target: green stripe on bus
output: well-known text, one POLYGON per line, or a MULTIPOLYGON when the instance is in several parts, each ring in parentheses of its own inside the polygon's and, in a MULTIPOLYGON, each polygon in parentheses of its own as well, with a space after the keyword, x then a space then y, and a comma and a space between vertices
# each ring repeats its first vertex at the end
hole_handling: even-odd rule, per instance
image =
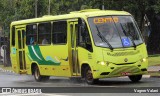
POLYGON ((29 54, 30 56, 33 60, 34 61, 38 62, 38 64, 43 65, 60 65, 60 62, 55 62, 51 60, 46 61, 42 55, 40 49, 38 45, 31 45, 33 46, 28 46, 29 54))

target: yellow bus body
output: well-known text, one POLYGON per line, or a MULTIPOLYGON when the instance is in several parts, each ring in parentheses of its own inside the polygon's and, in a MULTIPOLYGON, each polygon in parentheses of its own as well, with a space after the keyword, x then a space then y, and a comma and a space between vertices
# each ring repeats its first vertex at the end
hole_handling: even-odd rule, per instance
POLYGON ((11 43, 10 48, 11 52, 10 56, 11 56, 12 67, 14 71, 15 72, 21 74, 33 74, 34 68, 32 68, 34 63, 38 66, 40 73, 40 75, 45 76, 60 76, 71 77, 82 76, 84 72, 83 72, 85 68, 81 68, 87 65, 90 67, 93 75, 94 80, 95 79, 122 76, 127 75, 127 76, 131 75, 135 75, 144 74, 147 72, 148 64, 148 57, 145 43, 143 43, 139 45, 137 45, 136 50, 132 47, 124 48, 117 48, 112 51, 108 48, 104 48, 95 46, 90 28, 88 23, 86 23, 88 29, 92 44, 93 52, 91 52, 79 46, 74 49, 71 48, 71 34, 70 32, 71 30, 69 26, 72 22, 77 23, 78 23, 78 18, 83 18, 87 22, 87 18, 91 17, 100 16, 116 16, 121 15, 126 16, 130 16, 132 15, 128 13, 123 11, 98 10, 97 10, 91 9, 93 10, 85 10, 74 12, 72 12, 69 14, 54 16, 45 16, 38 18, 29 19, 25 20, 15 21, 11 23, 10 36, 11 43), (66 20, 67 24, 67 43, 63 45, 49 44, 51 45, 41 46, 37 44, 35 47, 38 46, 41 53, 42 57, 46 58, 48 56, 55 59, 61 63, 58 65, 51 64, 47 63, 47 59, 45 64, 41 64, 37 63, 40 61, 37 61, 29 56, 33 53, 28 52, 30 51, 27 44, 26 46, 26 37, 22 35, 21 36, 22 40, 21 44, 22 46, 24 42, 24 48, 20 49, 19 48, 17 44, 19 43, 18 38, 18 30, 24 30, 24 34, 25 34, 27 24, 31 24, 35 23, 38 24, 42 22, 50 22, 58 21, 62 20, 66 20), (73 72, 72 54, 72 50, 78 50, 77 60, 78 64, 76 70, 78 71, 73 72), (12 44, 14 38, 15 38, 15 46, 13 42, 12 44), (13 31, 15 31, 15 36, 13 36, 13 31), (22 68, 20 68, 20 63, 22 63, 22 68), (12 29, 14 25, 15 29, 12 29), (18 53, 19 52, 21 52, 21 56, 20 53, 18 53), (21 60, 18 59, 21 58, 21 60), (64 60, 67 59, 69 60, 64 60))

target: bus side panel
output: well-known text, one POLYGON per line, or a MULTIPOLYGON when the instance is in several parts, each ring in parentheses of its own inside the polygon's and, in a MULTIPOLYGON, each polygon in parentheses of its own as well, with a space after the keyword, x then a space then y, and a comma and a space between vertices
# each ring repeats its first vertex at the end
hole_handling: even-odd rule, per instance
POLYGON ((68 45, 52 45, 50 46, 41 46, 40 49, 44 58, 47 60, 51 59, 51 58, 55 60, 56 62, 60 62, 60 64, 58 65, 53 65, 55 64, 52 65, 48 64, 50 65, 41 64, 40 66, 41 70, 41 74, 43 75, 47 75, 62 76, 71 76, 70 67, 69 68, 68 53, 68 45))
POLYGON ((19 67, 20 67, 18 64, 16 54, 17 49, 16 48, 15 44, 17 43, 16 40, 16 31, 15 26, 12 26, 11 24, 10 35, 10 55, 12 67, 12 69, 15 73, 19 73, 20 71, 19 67))
POLYGON ((39 65, 40 70, 40 74, 42 75, 49 76, 61 76, 70 77, 70 70, 68 66, 68 65, 52 66, 54 65, 39 65))
POLYGON ((20 69, 20 67, 17 61, 16 52, 16 48, 15 47, 11 47, 11 51, 10 55, 11 59, 12 68, 15 73, 19 73, 20 71, 19 67, 20 69))
POLYGON ((25 54, 26 66, 27 74, 32 74, 31 67, 32 62, 33 62, 29 56, 28 46, 25 46, 25 54))
MULTIPOLYGON (((52 76, 71 76, 70 67, 69 68, 68 53, 68 49, 67 45, 55 45, 57 46, 51 45, 44 46, 35 45, 37 46, 39 46, 40 51, 39 52, 41 56, 37 56, 43 60, 40 60, 36 61, 36 59, 32 58, 31 54, 26 46, 26 56, 27 70, 27 74, 31 74, 31 63, 33 62, 37 62, 38 67, 39 65, 40 73, 41 75, 52 76), (56 63, 56 64, 53 63, 57 62, 56 63)), ((35 50, 36 56, 39 55, 37 50, 35 50)), ((34 45, 32 45, 34 46, 36 46, 34 45)))
MULTIPOLYGON (((95 66, 94 63, 95 62, 94 58, 93 53, 92 53, 85 49, 81 47, 78 47, 78 57, 80 65, 81 68, 82 64, 88 64, 92 71, 92 67, 95 66)), ((84 71, 83 69, 82 71, 84 71)), ((82 73, 82 72, 81 71, 81 73, 82 73)))
POLYGON ((13 36, 11 36, 11 41, 14 42, 14 46, 12 43, 11 47, 11 51, 10 55, 11 53, 11 58, 12 68, 15 73, 20 73, 20 67, 18 59, 19 61, 18 56, 19 55, 17 50, 18 42, 18 38, 17 34, 18 34, 16 29, 15 28, 13 33, 11 30, 11 35, 15 35, 13 36))

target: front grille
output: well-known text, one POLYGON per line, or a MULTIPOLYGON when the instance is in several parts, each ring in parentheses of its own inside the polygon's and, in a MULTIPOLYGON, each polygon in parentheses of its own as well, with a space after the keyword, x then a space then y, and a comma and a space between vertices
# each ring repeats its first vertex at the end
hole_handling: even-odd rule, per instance
POLYGON ((124 66, 122 67, 118 67, 111 73, 109 74, 112 75, 119 75, 123 72, 126 72, 137 73, 142 71, 135 66, 124 66))
POLYGON ((136 51, 124 52, 117 52, 113 53, 107 52, 107 55, 112 56, 125 56, 138 54, 140 51, 138 50, 136 51))

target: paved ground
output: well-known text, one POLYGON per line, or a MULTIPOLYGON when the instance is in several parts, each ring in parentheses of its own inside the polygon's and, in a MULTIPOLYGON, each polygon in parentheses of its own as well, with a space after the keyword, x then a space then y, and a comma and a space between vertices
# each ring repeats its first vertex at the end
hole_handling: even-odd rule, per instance
POLYGON ((149 73, 151 71, 160 71, 160 66, 150 66, 148 69, 149 73))

